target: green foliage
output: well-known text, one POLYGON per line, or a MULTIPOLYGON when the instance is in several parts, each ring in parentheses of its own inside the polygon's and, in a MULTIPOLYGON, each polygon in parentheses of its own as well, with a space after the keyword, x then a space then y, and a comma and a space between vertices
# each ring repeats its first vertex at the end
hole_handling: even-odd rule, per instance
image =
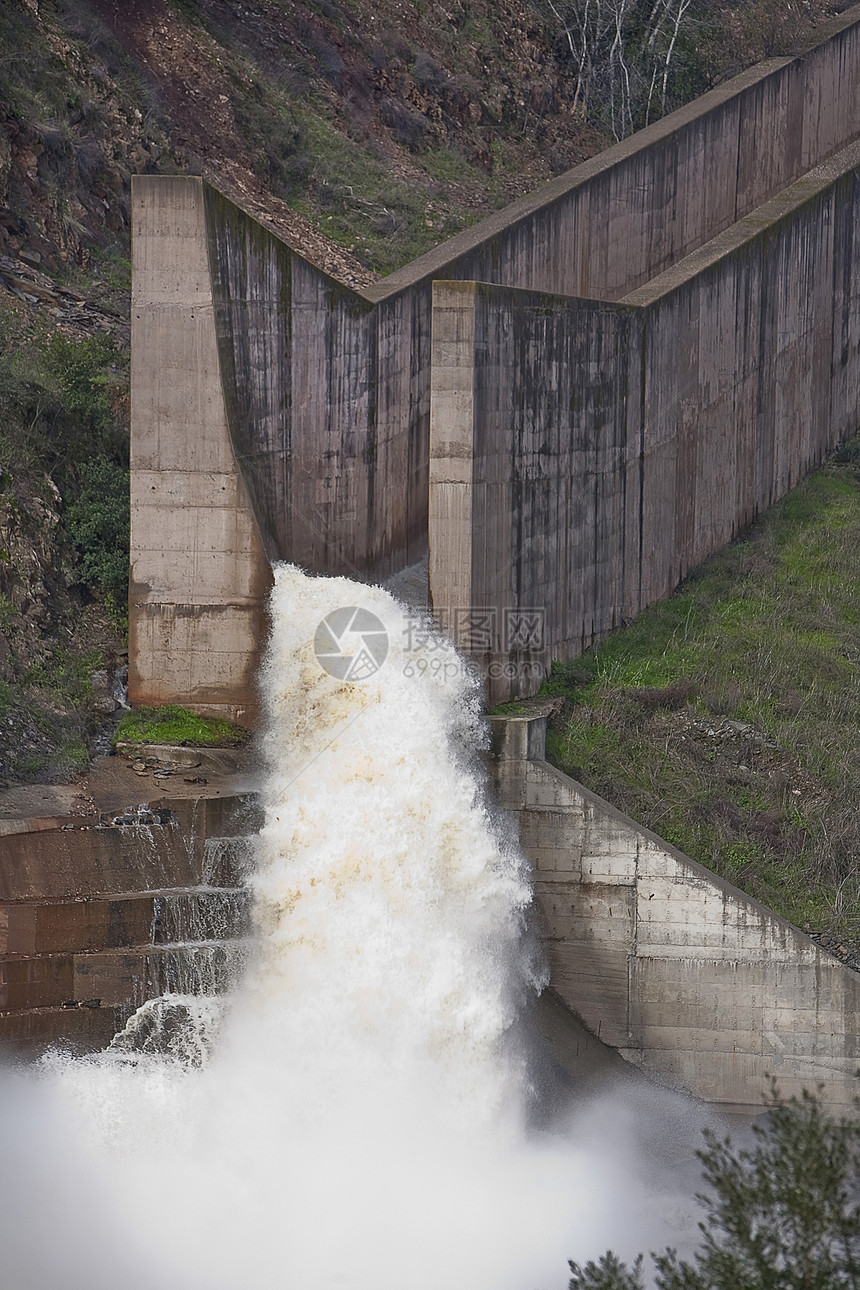
POLYGON ((77 572, 79 581, 104 595, 110 595, 112 605, 119 606, 126 597, 129 565, 129 473, 108 458, 100 456, 80 465, 80 495, 67 507, 66 526, 69 537, 80 553, 80 562, 77 572))
MULTIPOLYGON (((91 672, 102 665, 103 659, 100 653, 80 654, 57 646, 47 657, 36 662, 29 667, 23 678, 26 685, 36 687, 58 699, 72 705, 80 705, 93 695, 90 680, 91 672)), ((39 724, 38 716, 34 721, 39 724)))
POLYGON ((860 487, 850 445, 770 511, 756 526, 694 573, 669 600, 650 608, 579 660, 556 668, 543 691, 562 703, 547 740, 551 760, 698 861, 737 884, 799 926, 822 931, 854 944, 860 942, 860 886, 853 857, 860 851, 860 822, 852 805, 860 794, 860 766, 853 752, 860 715, 860 569, 855 556, 860 537, 860 487))
POLYGON ((121 639, 127 644, 128 630, 128 614, 127 585, 124 585, 122 590, 117 596, 111 590, 105 594, 103 604, 110 620, 121 639))
POLYGON ((601 1256, 597 1263, 589 1260, 583 1267, 571 1260, 569 1264, 571 1273, 568 1290, 645 1290, 641 1272, 643 1257, 639 1254, 631 1270, 611 1251, 601 1256))
MULTIPOLYGON (((860 1121, 855 1117, 830 1118, 816 1097, 805 1090, 800 1098, 780 1099, 774 1083, 769 1096, 767 1124, 752 1126, 757 1142, 750 1148, 740 1148, 706 1130, 704 1148, 698 1152, 708 1190, 698 1198, 704 1209, 701 1243, 689 1263, 671 1249, 654 1256, 656 1290, 854 1290, 860 1283, 860 1121)), ((570 1290, 641 1290, 638 1260, 631 1272, 611 1254, 581 1270, 574 1264, 570 1290)))
POLYGON ((99 712, 90 679, 93 669, 103 666, 102 654, 73 646, 69 648, 54 648, 32 662, 19 673, 14 684, 0 684, 0 780, 51 782, 67 782, 83 770, 89 761, 91 741, 104 722, 104 715, 99 712))
MULTIPOLYGON (((345 136, 325 114, 296 105, 294 114, 306 152, 304 173, 299 182, 295 169, 289 197, 296 209, 318 223, 330 239, 354 251, 359 258, 380 273, 388 273, 469 224, 476 216, 435 194, 431 201, 425 188, 414 182, 393 182, 389 162, 345 136)), ((443 155, 437 150, 422 158, 422 165, 432 178, 467 180, 469 168, 458 160, 456 152, 443 155)))
POLYGON ((44 469, 55 478, 62 493, 74 478, 77 466, 102 452, 127 463, 127 428, 114 407, 125 392, 127 359, 110 337, 99 335, 76 340, 57 332, 48 337, 32 328, 13 349, 0 354, 0 449, 5 465, 13 470, 44 469))
POLYGON ((140 707, 125 715, 114 729, 113 743, 154 743, 208 747, 233 747, 242 745, 249 737, 247 731, 224 719, 201 716, 177 705, 168 705, 157 709, 140 707))

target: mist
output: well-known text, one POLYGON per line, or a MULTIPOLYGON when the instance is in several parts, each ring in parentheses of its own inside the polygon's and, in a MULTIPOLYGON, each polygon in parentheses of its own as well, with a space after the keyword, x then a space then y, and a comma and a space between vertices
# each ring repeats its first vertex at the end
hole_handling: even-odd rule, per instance
POLYGON ((29 1072, 2 1077, 0 1235, 8 1290, 100 1289, 259 1290, 344 1288, 378 1290, 563 1290, 569 1257, 584 1261, 611 1247, 625 1257, 669 1243, 687 1248, 695 1237, 697 1166, 693 1153, 712 1114, 694 1102, 632 1078, 596 1091, 567 1086, 535 1039, 527 1017, 547 978, 533 926, 528 864, 488 803, 476 753, 483 741, 478 683, 445 642, 425 632, 418 646, 401 607, 384 591, 279 566, 272 601, 272 638, 262 676, 266 704, 264 818, 251 877, 255 930, 243 977, 224 1001, 180 1001, 193 1043, 142 1054, 130 1043, 87 1059, 52 1053, 29 1072), (371 655, 360 683, 320 663, 322 623, 355 635, 371 655), (370 618, 341 614, 359 605, 370 618))

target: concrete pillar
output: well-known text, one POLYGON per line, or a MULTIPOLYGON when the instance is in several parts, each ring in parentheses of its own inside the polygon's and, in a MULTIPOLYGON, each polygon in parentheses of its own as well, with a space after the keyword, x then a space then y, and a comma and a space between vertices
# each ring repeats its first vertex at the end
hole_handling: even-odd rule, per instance
POLYGON ((429 510, 429 581, 430 601, 436 617, 463 652, 470 652, 469 620, 472 609, 472 556, 473 534, 472 498, 474 449, 473 428, 473 394, 476 284, 472 282, 433 282, 432 315, 429 510))
POLYGON ((129 693, 133 704, 180 703, 205 714, 225 716, 247 726, 254 722, 257 701, 254 678, 260 649, 266 634, 264 610, 271 574, 230 441, 221 385, 207 247, 202 181, 193 178, 137 177, 133 182, 133 287, 132 302, 131 571, 129 601, 129 693))

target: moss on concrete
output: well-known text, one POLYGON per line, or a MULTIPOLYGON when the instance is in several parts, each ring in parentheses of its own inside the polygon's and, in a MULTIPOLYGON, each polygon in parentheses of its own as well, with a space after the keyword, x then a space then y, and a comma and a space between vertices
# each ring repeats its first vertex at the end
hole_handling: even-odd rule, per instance
POLYGON ((159 708, 140 707, 125 715, 116 726, 113 736, 113 743, 183 745, 202 747, 237 747, 248 741, 249 732, 227 720, 202 716, 177 705, 169 705, 159 708))

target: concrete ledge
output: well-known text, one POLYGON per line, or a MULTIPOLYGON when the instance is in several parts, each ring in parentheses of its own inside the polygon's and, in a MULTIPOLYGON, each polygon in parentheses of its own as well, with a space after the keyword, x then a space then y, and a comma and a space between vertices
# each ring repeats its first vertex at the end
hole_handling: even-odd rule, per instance
POLYGON ((246 769, 249 758, 247 747, 233 748, 197 747, 185 745, 125 742, 121 741, 114 746, 117 754, 132 759, 138 756, 158 758, 160 762, 184 768, 199 768, 223 774, 234 774, 246 769))
MULTIPOLYGON (((19 962, 28 957, 132 947, 184 940, 197 941, 242 935, 247 923, 247 895, 243 888, 222 887, 217 889, 196 887, 123 895, 110 900, 87 898, 62 902, 20 902, 0 904, 0 956, 11 956, 19 962)), ((0 981, 5 966, 0 958, 0 981)))
POLYGON ((774 231, 781 221, 790 217, 815 199, 827 194, 837 180, 855 173, 860 167, 860 141, 855 141, 759 207, 641 287, 623 297, 618 303, 633 307, 644 308, 717 265, 720 260, 750 245, 763 234, 774 231))
POLYGON ((30 1059, 35 1058, 49 1049, 57 1047, 77 1053, 87 1053, 103 1050, 118 1031, 123 1028, 133 1008, 72 1006, 36 1008, 12 1013, 0 1012, 0 1058, 16 1057, 30 1059))
POLYGON ((73 998, 80 1003, 95 999, 103 1006, 140 1006, 147 1000, 168 992, 184 994, 209 995, 224 993, 234 980, 242 961, 245 946, 240 942, 220 942, 211 944, 152 947, 140 951, 116 950, 76 956, 73 973, 73 998))

